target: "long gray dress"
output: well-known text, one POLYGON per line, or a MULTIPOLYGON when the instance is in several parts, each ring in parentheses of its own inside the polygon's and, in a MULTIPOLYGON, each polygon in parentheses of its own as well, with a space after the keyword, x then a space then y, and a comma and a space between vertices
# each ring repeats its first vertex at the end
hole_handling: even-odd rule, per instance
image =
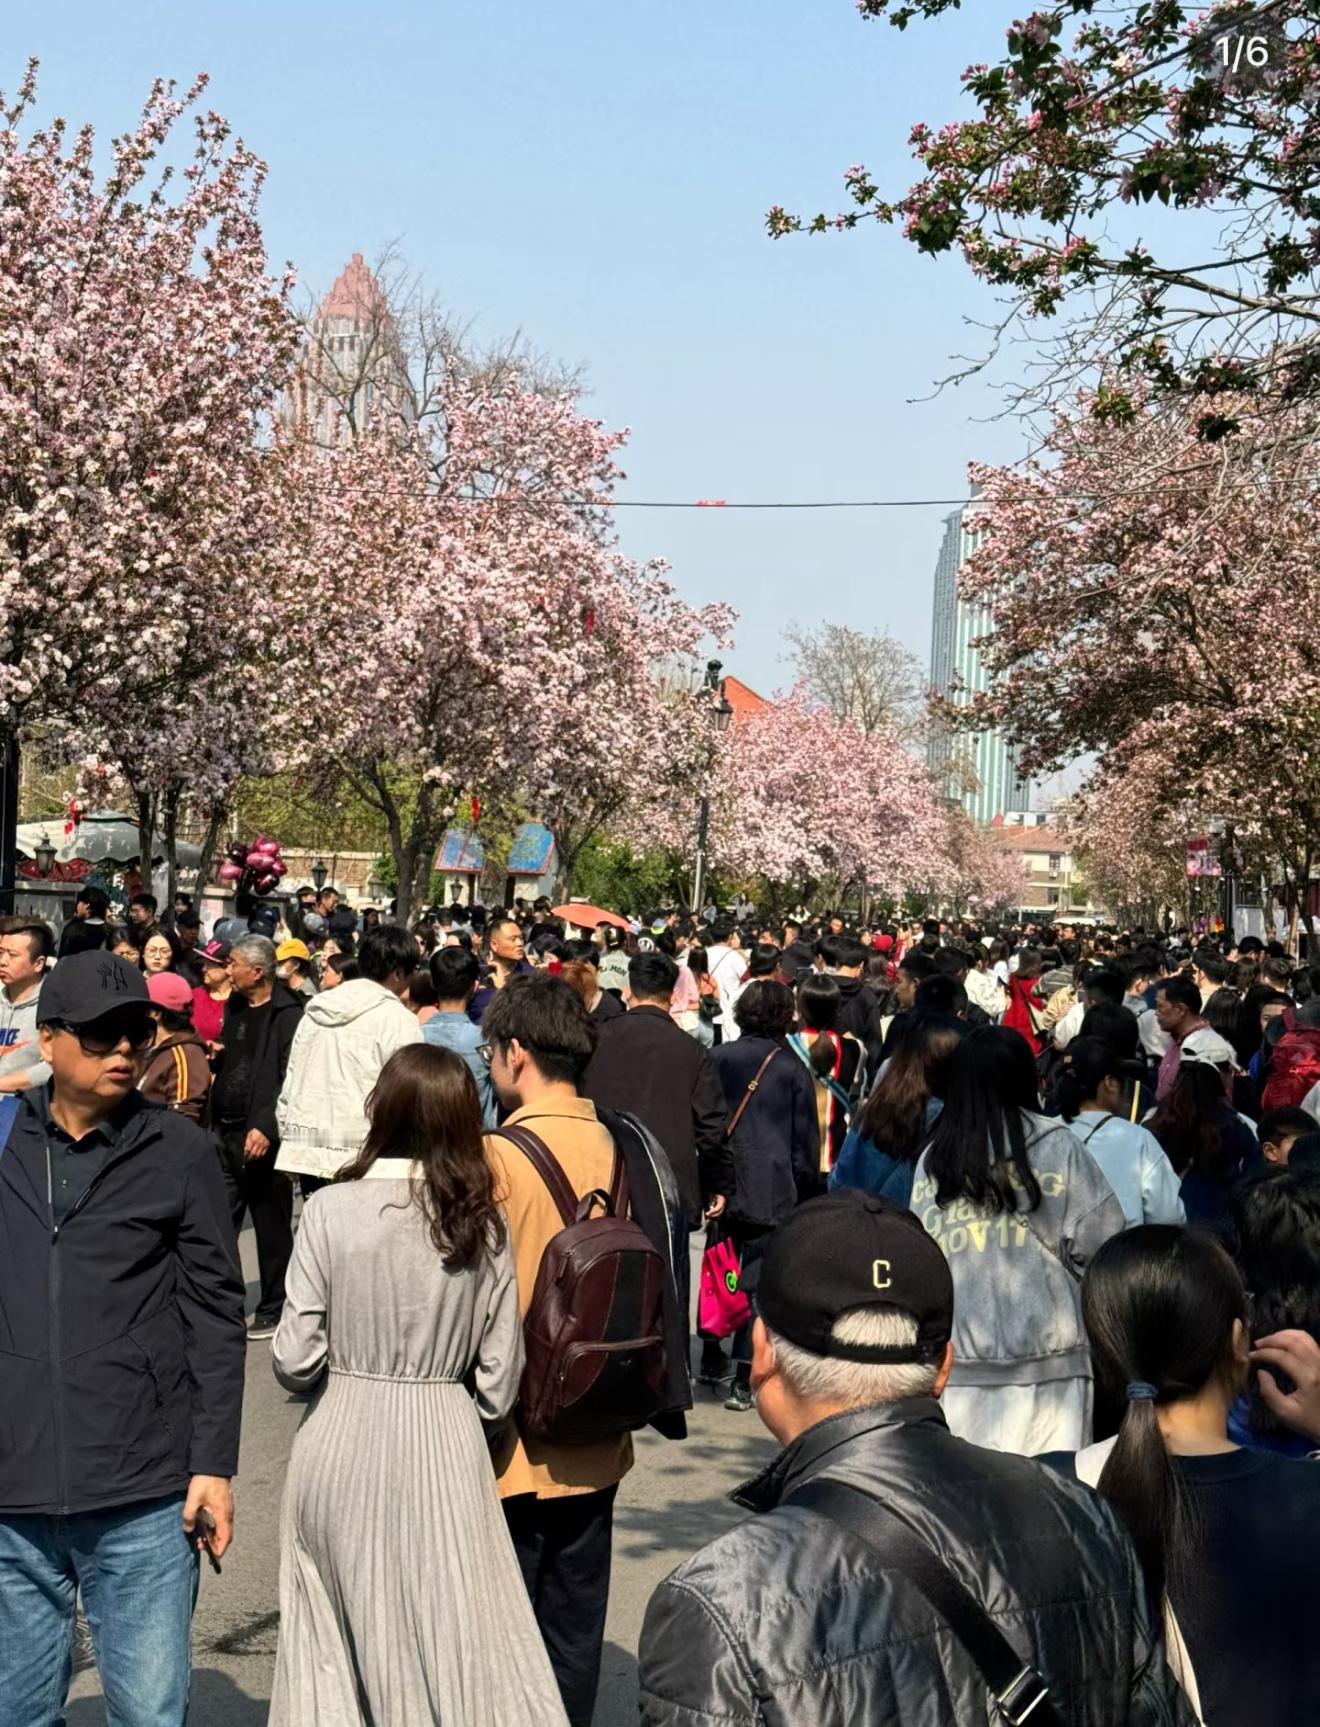
POLYGON ((287 1300, 273 1346, 275 1375, 288 1390, 317 1392, 293 1445, 282 1510, 279 1643, 270 1721, 273 1727, 511 1727, 566 1727, 566 1718, 502 1515, 481 1421, 503 1418, 515 1401, 524 1356, 516 1283, 509 1245, 467 1272, 447 1272, 411 1197, 403 1160, 379 1160, 368 1179, 319 1190, 306 1203, 287 1278, 287 1300))

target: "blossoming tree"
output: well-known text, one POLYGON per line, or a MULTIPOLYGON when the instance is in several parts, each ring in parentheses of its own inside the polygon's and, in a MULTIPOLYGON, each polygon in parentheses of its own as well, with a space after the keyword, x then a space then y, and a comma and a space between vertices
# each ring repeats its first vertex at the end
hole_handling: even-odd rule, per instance
POLYGON ((820 887, 835 899, 859 885, 899 899, 907 885, 924 880, 944 835, 942 815, 926 772, 888 729, 865 733, 850 721, 838 721, 798 687, 734 723, 719 754, 712 782, 711 858, 721 867, 746 877, 762 877, 773 888, 810 894, 820 887))
POLYGON ((154 84, 137 127, 112 143, 108 172, 98 178, 90 127, 70 137, 63 121, 30 128, 37 88, 34 62, 12 98, 0 98, 0 719, 11 744, 31 721, 89 754, 130 762, 147 732, 153 757, 133 779, 138 794, 152 799, 162 777, 180 787, 206 748, 219 780, 239 770, 239 758, 226 747, 224 667, 248 664, 272 628, 267 554, 271 533, 258 436, 293 348, 287 283, 269 275, 256 215, 265 169, 215 112, 198 111, 205 77, 180 98, 169 84, 154 84), (194 146, 177 179, 161 164, 181 116, 193 109, 194 146))
POLYGON ((1320 476, 1314 457, 1317 417, 1310 402, 1259 404, 1254 397, 1223 396, 1219 405, 1241 428, 1211 447, 1199 437, 1194 405, 1138 403, 1131 424, 1095 418, 1086 399, 1072 417, 1058 417, 1044 457, 1024 470, 972 467, 983 494, 987 535, 960 577, 966 596, 989 607, 994 632, 981 646, 993 688, 961 710, 967 724, 1001 723, 1028 773, 1045 772, 1092 752, 1111 783, 1139 784, 1152 848, 1182 839, 1190 811, 1204 827, 1212 817, 1231 820, 1292 901, 1300 906, 1320 844, 1320 760, 1312 744, 1320 696, 1320 648, 1306 623, 1320 604, 1320 555, 1314 535, 1320 476))
MULTIPOLYGON (((905 236, 927 255, 955 251, 1007 301, 994 344, 1023 329, 1038 343, 1057 333, 1056 366, 1031 373, 1057 396, 1069 392, 1088 365, 1106 361, 1164 393, 1190 396, 1200 437, 1213 441, 1226 425, 1216 397, 1227 380, 1248 394, 1288 386, 1296 395, 1320 389, 1320 305, 1315 274, 1320 248, 1314 162, 1320 139, 1320 9, 1315 0, 1223 0, 1214 6, 1173 0, 1130 0, 1101 9, 1092 0, 1056 0, 1008 23, 1001 59, 966 67, 960 82, 976 113, 935 128, 920 122, 910 133, 921 176, 906 193, 888 197, 862 164, 844 174, 851 207, 807 220, 774 208, 769 231, 848 229, 867 219, 902 223, 905 236), (1146 239, 1111 218, 1116 204, 1158 203, 1169 213, 1146 239)), ((857 0, 861 16, 899 25, 957 10, 962 0, 857 0)), ((1127 385, 1117 376, 1095 409, 1127 412, 1127 385)))

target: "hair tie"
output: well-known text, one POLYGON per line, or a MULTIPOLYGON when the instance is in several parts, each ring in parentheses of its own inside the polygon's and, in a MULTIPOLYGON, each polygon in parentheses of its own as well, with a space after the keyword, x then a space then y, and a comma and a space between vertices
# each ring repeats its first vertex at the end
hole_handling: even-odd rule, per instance
POLYGON ((1157 1387, 1146 1381, 1135 1381, 1128 1384, 1125 1389, 1125 1396, 1129 1403, 1141 1401, 1153 1401, 1157 1399, 1159 1394, 1157 1387))

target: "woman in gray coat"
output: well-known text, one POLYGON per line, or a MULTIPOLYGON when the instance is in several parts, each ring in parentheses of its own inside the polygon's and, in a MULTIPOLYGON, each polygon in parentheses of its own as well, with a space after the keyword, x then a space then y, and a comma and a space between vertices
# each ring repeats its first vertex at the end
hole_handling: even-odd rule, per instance
POLYGON ((485 1156, 476 1086, 460 1056, 422 1043, 399 1050, 386 1064, 368 1104, 369 1134, 357 1159, 306 1203, 287 1279, 287 1300, 273 1346, 275 1375, 288 1390, 314 1394, 290 1457, 281 1523, 280 1632, 271 1727, 366 1727, 366 1723, 456 1727, 567 1727, 558 1691, 500 1509, 486 1441, 515 1405, 524 1356, 512 1255, 485 1156))

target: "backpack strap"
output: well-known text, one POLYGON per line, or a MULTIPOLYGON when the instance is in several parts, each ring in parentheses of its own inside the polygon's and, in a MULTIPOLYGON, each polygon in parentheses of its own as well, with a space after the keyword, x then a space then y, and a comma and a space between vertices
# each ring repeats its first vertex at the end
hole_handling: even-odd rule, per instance
POLYGON ((749 1083, 733 1115, 727 1123, 725 1129, 725 1138, 731 1138, 753 1094, 757 1089, 767 1069, 780 1050, 776 1045, 765 1058, 753 1079, 749 1083))
POLYGON ((832 1521, 843 1534, 860 1540, 876 1551, 886 1564, 899 1572, 934 1608, 977 1667, 990 1692, 1000 1718, 1014 1727, 1030 1719, 1031 1727, 1060 1727, 1061 1718, 1050 1700, 1048 1686, 1038 1670, 1018 1654, 994 1620, 923 1536, 919 1535, 892 1507, 864 1488, 830 1478, 815 1477, 798 1488, 781 1503, 803 1507, 832 1521))
POLYGON ((505 1138, 522 1151, 548 1189, 566 1228, 576 1223, 579 1200, 562 1167, 543 1140, 529 1129, 518 1125, 505 1125, 497 1130, 499 1136, 505 1138))

